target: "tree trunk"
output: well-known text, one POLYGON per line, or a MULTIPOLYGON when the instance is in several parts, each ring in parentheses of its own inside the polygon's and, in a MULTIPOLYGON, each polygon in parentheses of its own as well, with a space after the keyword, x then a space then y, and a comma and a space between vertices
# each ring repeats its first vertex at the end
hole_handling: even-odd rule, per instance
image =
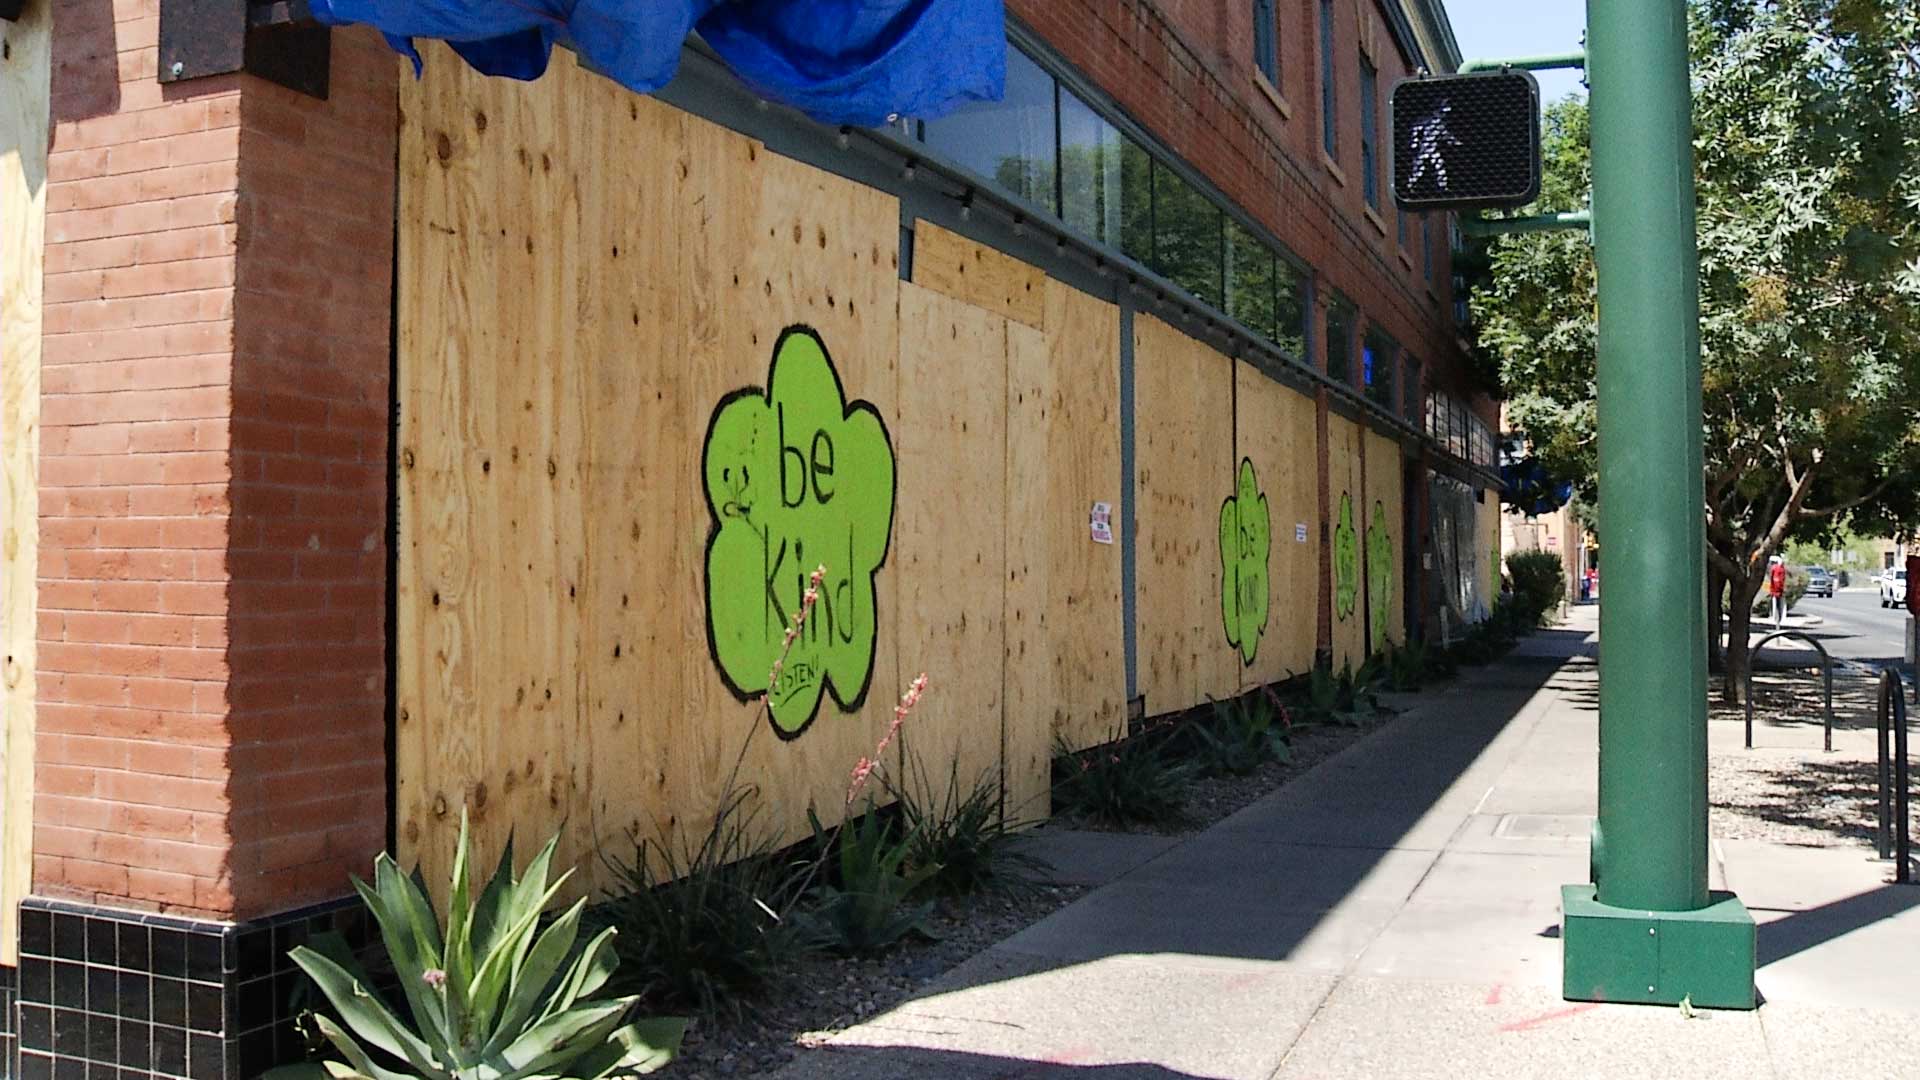
POLYGON ((1723 600, 1726 590, 1726 580, 1716 565, 1709 560, 1707 571, 1708 670, 1712 672, 1724 671, 1724 661, 1722 653, 1721 637, 1726 625, 1723 610, 1723 600))
POLYGON ((1749 631, 1753 604, 1765 579, 1765 572, 1729 579, 1729 596, 1722 700, 1729 705, 1741 705, 1744 700, 1745 680, 1751 664, 1749 631))

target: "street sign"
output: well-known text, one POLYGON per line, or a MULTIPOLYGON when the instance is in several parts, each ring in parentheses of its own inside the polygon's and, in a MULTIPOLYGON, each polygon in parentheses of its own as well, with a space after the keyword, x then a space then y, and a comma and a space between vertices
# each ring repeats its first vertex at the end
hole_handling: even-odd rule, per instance
POLYGON ((1541 133, 1538 83, 1529 71, 1513 69, 1406 80, 1394 85, 1391 96, 1393 147, 1393 192, 1397 206, 1408 211, 1515 207, 1537 198, 1541 180, 1541 133))

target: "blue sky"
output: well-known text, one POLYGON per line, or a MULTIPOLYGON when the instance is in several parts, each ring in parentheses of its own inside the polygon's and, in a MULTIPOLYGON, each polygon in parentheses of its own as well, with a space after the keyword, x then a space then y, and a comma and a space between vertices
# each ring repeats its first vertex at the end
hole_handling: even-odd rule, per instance
MULTIPOLYGON (((1585 23, 1585 3, 1581 0, 1445 0, 1445 5, 1464 59, 1493 59, 1567 52, 1579 47, 1585 23)), ((1578 70, 1537 72, 1544 105, 1573 92, 1583 93, 1578 70)))

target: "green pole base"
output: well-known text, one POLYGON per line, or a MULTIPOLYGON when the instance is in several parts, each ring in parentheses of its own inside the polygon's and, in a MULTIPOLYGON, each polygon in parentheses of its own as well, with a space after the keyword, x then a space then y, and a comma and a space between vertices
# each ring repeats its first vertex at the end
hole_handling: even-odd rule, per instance
POLYGON ((1599 903, 1594 884, 1563 885, 1563 996, 1568 1000, 1619 1003, 1677 1004, 1685 998, 1698 1007, 1749 1010, 1758 1007, 1755 987, 1756 941, 1754 920, 1739 899, 1730 892, 1712 892, 1710 905, 1699 910, 1675 912, 1622 909, 1599 903))

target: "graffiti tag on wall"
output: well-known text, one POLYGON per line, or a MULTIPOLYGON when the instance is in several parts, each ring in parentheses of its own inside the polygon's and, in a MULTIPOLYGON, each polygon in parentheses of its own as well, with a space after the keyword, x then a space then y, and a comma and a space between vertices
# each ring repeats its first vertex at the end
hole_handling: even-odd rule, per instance
POLYGON ((1350 493, 1342 493, 1333 538, 1334 608, 1336 616, 1343 620, 1352 617, 1358 596, 1360 575, 1358 541, 1354 519, 1352 499, 1350 493))
POLYGON ((1390 624, 1389 614, 1392 595, 1393 569, 1393 549, 1383 502, 1376 499, 1366 536, 1367 561, 1368 612, 1373 645, 1377 647, 1386 643, 1390 624))
POLYGON ((1269 508, 1265 494, 1259 490, 1251 459, 1243 458, 1238 471, 1236 493, 1223 501, 1220 514, 1220 555, 1222 562, 1222 611, 1227 641, 1238 648, 1244 664, 1251 666, 1269 617, 1268 565, 1271 543, 1269 508))
POLYGON ((711 654, 730 689, 744 699, 763 695, 811 572, 819 564, 828 568, 818 603, 791 649, 770 705, 773 727, 784 738, 796 737, 813 721, 825 693, 847 711, 860 707, 872 677, 877 627, 875 578, 888 553, 895 500, 895 459, 888 432, 877 410, 865 400, 849 402, 825 345, 812 329, 796 326, 783 331, 775 345, 766 388, 747 387, 726 395, 712 414, 703 452, 702 472, 711 522, 707 550, 707 623, 711 654))

